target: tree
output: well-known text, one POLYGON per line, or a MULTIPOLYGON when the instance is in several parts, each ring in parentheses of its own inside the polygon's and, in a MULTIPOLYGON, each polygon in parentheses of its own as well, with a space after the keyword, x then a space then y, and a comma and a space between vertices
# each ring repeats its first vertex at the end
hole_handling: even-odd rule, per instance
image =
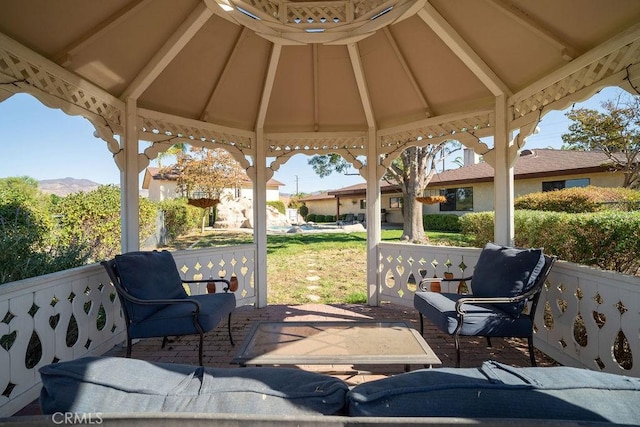
POLYGON ((417 243, 424 243, 429 242, 424 230, 422 210, 422 204, 415 199, 423 195, 424 190, 436 172, 436 163, 439 157, 444 157, 451 152, 459 149, 459 144, 449 144, 445 142, 436 145, 430 144, 420 147, 409 147, 397 158, 387 170, 384 178, 387 182, 401 186, 403 197, 403 218, 404 218, 402 239, 417 243))
POLYGON ((569 133, 562 135, 563 149, 591 151, 600 151, 606 154, 611 164, 611 171, 621 171, 624 175, 623 188, 640 188, 640 96, 625 96, 621 94, 618 99, 605 101, 601 105, 604 111, 599 111, 583 108, 570 111, 565 115, 573 121, 569 127, 569 133))
MULTIPOLYGON (((177 183, 178 189, 184 197, 191 199, 199 199, 220 200, 223 196, 225 189, 236 189, 245 178, 246 173, 230 153, 222 149, 209 149, 191 146, 188 150, 177 153, 177 161, 176 165, 169 167, 172 172, 177 173, 178 177, 177 183)), ((203 207, 203 211, 201 231, 204 231, 205 221, 210 207, 203 207)))
MULTIPOLYGON (((422 214, 422 205, 416 201, 416 197, 420 197, 436 171, 436 162, 460 148, 460 143, 447 141, 439 144, 431 144, 421 147, 409 147, 395 160, 387 171, 383 179, 391 184, 400 186, 403 196, 403 218, 404 218, 402 239, 417 243, 424 243, 428 241, 424 229, 422 214)), ((332 172, 344 172, 349 169, 349 164, 343 158, 336 154, 322 156, 315 156, 308 162, 320 177, 328 176, 332 172)))
POLYGON ((321 178, 329 176, 332 172, 342 173, 346 173, 351 165, 338 154, 332 153, 327 155, 321 155, 313 156, 307 163, 312 166, 315 173, 321 178))
POLYGON ((162 162, 163 159, 169 156, 176 156, 180 153, 185 152, 187 148, 187 144, 183 143, 178 143, 171 146, 170 148, 163 152, 158 153, 157 158, 158 168, 163 169, 162 162))

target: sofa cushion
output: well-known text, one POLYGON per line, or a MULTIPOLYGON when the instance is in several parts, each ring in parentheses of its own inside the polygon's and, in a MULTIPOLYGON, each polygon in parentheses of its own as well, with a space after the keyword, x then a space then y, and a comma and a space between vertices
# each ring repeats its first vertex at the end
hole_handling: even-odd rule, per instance
MULTIPOLYGON (((473 295, 479 297, 512 297, 526 292, 532 288, 545 263, 545 259, 541 249, 520 249, 498 245, 489 242, 484 247, 476 264, 472 278, 472 287, 473 295)), ((514 316, 518 316, 522 310, 524 303, 520 305, 499 304, 495 306, 514 316)))
POLYGON ((330 415, 340 412, 345 404, 348 387, 343 381, 329 376, 290 368, 263 367, 259 368, 215 368, 163 363, 153 363, 140 360, 112 357, 88 357, 45 366, 40 369, 43 386, 40 397, 42 413, 69 412, 79 413, 96 412, 189 412, 277 415, 316 414, 330 415))
MULTIPOLYGON (((166 251, 142 251, 140 252, 131 252, 120 255, 116 255, 115 260, 116 268, 122 284, 128 293, 137 298, 149 300, 154 299, 171 299, 186 298, 187 296, 174 260, 170 252, 166 251)), ((134 309, 129 311, 135 317, 135 321, 143 320, 166 306, 162 305, 135 305, 134 309)))
POLYGON ((492 361, 488 361, 478 368, 441 368, 420 370, 358 385, 348 393, 348 407, 350 416, 399 417, 515 418, 597 421, 627 424, 636 424, 640 418, 640 379, 570 367, 515 368, 492 361))

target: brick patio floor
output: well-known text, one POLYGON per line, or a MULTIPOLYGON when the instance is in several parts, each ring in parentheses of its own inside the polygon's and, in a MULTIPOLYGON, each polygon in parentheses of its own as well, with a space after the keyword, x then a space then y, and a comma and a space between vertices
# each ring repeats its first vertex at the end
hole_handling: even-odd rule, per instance
MULTIPOLYGON (((212 331, 205 335, 204 356, 204 365, 215 367, 238 367, 230 363, 247 335, 253 323, 263 321, 351 321, 360 319, 383 320, 403 320, 408 322, 419 331, 419 318, 415 309, 388 304, 375 307, 359 304, 337 304, 333 305, 313 304, 303 305, 270 305, 265 308, 256 309, 250 306, 240 307, 232 314, 232 332, 236 346, 232 346, 228 339, 226 319, 212 331)), ((488 347, 486 339, 473 337, 461 337, 461 367, 478 367, 483 361, 491 359, 514 366, 521 367, 530 366, 526 340, 492 338, 492 347, 488 347)), ((158 362, 198 364, 198 336, 173 337, 165 348, 161 348, 162 339, 143 339, 132 346, 132 358, 158 362)), ((322 366, 310 365, 299 367, 307 370, 325 372, 345 380, 348 384, 353 385, 403 372, 403 366, 390 366, 386 365, 374 366, 366 365, 366 371, 357 366, 322 366)), ((442 367, 455 367, 455 349, 452 337, 443 333, 425 319, 424 338, 442 362, 442 367)), ((536 359, 538 366, 558 365, 555 361, 536 350, 536 359)), ((26 415, 40 413, 36 401, 26 407, 16 415, 26 415)), ((126 356, 124 346, 117 346, 105 355, 112 356, 126 356)), ((411 369, 421 369, 423 365, 413 365, 411 369)))

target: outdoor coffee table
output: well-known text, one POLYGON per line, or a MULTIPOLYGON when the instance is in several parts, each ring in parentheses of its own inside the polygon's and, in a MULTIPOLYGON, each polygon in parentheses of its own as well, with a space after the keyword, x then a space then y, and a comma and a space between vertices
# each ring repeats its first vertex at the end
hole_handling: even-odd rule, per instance
POLYGON ((405 321, 297 321, 295 322, 258 322, 254 324, 238 353, 231 363, 243 366, 274 365, 404 365, 406 372, 412 363, 428 366, 442 363, 420 334, 405 321))

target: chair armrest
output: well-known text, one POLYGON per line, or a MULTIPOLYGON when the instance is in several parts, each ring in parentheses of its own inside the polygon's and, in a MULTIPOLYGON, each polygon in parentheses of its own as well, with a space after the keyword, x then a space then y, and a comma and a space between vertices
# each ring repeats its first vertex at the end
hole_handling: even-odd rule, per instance
POLYGON ((483 303, 490 304, 511 304, 519 302, 528 299, 537 293, 541 291, 541 288, 534 288, 529 291, 523 294, 512 297, 475 297, 471 296, 469 297, 461 298, 456 302, 455 307, 457 313, 461 315, 465 314, 465 310, 463 308, 463 304, 483 303))
POLYGON ((455 278, 442 278, 441 281, 448 281, 446 282, 453 281, 470 281, 472 278, 472 276, 467 276, 469 277, 455 278))
POLYGON ((194 313, 198 314, 201 310, 201 305, 198 301, 189 298, 171 299, 141 299, 133 296, 126 292, 122 292, 121 295, 127 300, 135 304, 146 305, 165 305, 174 304, 189 303, 195 305, 194 313))
POLYGON ((438 280, 436 281, 445 282, 466 281, 470 281, 473 277, 454 278, 440 278, 434 277, 434 278, 428 277, 424 277, 418 284, 418 289, 422 290, 423 291, 429 291, 429 287, 424 285, 430 284, 434 279, 438 280))
POLYGON ((208 283, 212 282, 219 283, 224 283, 227 285, 224 289, 225 292, 228 292, 231 284, 229 280, 225 279, 218 279, 208 278, 210 279, 192 280, 182 280, 182 283, 208 283))

